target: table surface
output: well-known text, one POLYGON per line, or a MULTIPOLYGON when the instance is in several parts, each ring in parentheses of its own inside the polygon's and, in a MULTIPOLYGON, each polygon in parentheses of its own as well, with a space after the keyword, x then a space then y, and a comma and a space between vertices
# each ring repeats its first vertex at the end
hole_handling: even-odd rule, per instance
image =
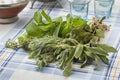
MULTIPOLYGON (((69 12, 69 8, 67 7, 60 8, 58 4, 54 3, 45 4, 40 2, 36 2, 33 7, 33 9, 30 9, 31 2, 26 7, 18 16, 19 16, 19 20, 17 22, 10 24, 0 24, 0 80, 120 80, 120 4, 120 0, 115 0, 115 3, 113 7, 111 18, 105 21, 106 24, 111 25, 111 29, 107 34, 106 32, 106 36, 103 40, 102 38, 102 42, 112 46, 116 48, 119 51, 115 53, 110 53, 110 55, 108 57, 110 61, 110 64, 108 65, 102 64, 99 71, 94 71, 95 65, 91 65, 84 68, 74 68, 74 70, 72 72, 71 76, 67 77, 63 77, 62 75, 62 71, 60 69, 53 67, 46 67, 41 71, 36 71, 36 65, 34 60, 28 59, 28 53, 23 50, 24 49, 20 49, 17 51, 15 51, 11 49, 5 48, 5 43, 10 37, 12 40, 16 40, 18 36, 20 36, 25 30, 26 25, 33 20, 33 15, 36 10, 40 11, 44 9, 47 13, 48 14, 53 18, 58 16, 62 16, 64 19, 69 12)), ((93 2, 93 0, 92 0, 89 6, 90 6, 89 9, 88 20, 91 20, 94 15, 93 2)))

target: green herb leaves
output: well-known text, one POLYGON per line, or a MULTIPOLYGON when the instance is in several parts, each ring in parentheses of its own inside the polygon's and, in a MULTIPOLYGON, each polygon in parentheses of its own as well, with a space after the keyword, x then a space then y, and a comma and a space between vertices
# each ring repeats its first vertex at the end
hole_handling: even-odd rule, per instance
POLYGON ((65 76, 69 76, 71 74, 72 68, 73 63, 71 62, 68 64, 67 65, 65 69, 64 68, 63 75, 65 76))
POLYGON ((38 11, 34 13, 34 20, 39 24, 43 24, 42 20, 42 16, 38 11))
POLYGON ((116 52, 118 51, 114 48, 105 44, 97 44, 98 49, 99 48, 103 48, 102 49, 108 52, 116 52))
POLYGON ((33 21, 27 25, 25 33, 19 37, 17 42, 9 40, 6 43, 6 47, 12 48, 16 49, 21 48, 27 49, 29 52, 29 57, 35 59, 38 67, 38 69, 42 69, 43 67, 47 66, 51 63, 57 62, 58 67, 61 69, 63 69, 63 74, 64 76, 68 76, 71 74, 72 70, 72 66, 75 62, 82 63, 80 66, 82 68, 93 62, 94 62, 99 66, 101 65, 101 61, 105 63, 105 64, 109 64, 109 61, 107 57, 109 52, 114 52, 118 51, 114 48, 105 44, 99 44, 99 41, 100 39, 105 37, 104 34, 104 32, 109 30, 109 27, 102 22, 104 18, 104 17, 100 20, 95 19, 97 18, 93 18, 92 22, 89 24, 86 23, 88 22, 79 17, 72 18, 70 14, 69 13, 66 17, 66 19, 64 22, 61 16, 53 19, 48 15, 46 14, 44 10, 40 12, 35 12, 34 17, 34 21, 33 21))
POLYGON ((82 44, 78 44, 76 47, 75 52, 75 56, 74 54, 75 58, 81 58, 82 53, 83 49, 83 45, 82 44))
POLYGON ((31 22, 26 28, 26 31, 28 35, 33 36, 42 36, 43 34, 41 30, 39 28, 35 22, 31 22))

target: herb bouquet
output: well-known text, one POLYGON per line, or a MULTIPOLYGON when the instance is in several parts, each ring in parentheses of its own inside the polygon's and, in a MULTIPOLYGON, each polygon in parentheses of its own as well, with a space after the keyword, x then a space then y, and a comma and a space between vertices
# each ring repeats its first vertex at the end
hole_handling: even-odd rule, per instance
POLYGON ((82 18, 78 17, 73 18, 70 14, 67 15, 65 21, 63 21, 62 17, 58 17, 53 19, 48 15, 46 14, 44 10, 40 12, 35 12, 34 17, 34 21, 33 21, 27 25, 25 33, 19 37, 17 41, 12 41, 9 39, 6 43, 6 47, 15 49, 22 48, 29 51, 29 57, 36 60, 36 63, 38 67, 38 69, 42 69, 43 67, 47 66, 51 63, 57 63, 57 66, 61 69, 63 70, 63 75, 65 76, 69 76, 71 73, 73 65, 75 62, 80 63, 81 68, 82 68, 95 62, 98 65, 96 66, 100 66, 102 61, 103 62, 106 64, 109 64, 109 61, 107 57, 109 52, 116 52, 116 49, 112 47, 105 44, 100 44, 99 41, 100 39, 105 37, 104 34, 105 31, 109 31, 109 26, 105 25, 102 21, 106 18, 104 17, 99 20, 95 18, 92 19, 92 23, 91 21, 88 25, 87 21, 83 20, 82 18))

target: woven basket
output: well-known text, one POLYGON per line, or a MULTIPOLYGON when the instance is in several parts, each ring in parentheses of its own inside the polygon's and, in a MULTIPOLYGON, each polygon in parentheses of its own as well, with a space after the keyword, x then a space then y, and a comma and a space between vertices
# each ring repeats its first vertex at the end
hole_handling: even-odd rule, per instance
POLYGON ((53 2, 57 0, 39 0, 37 1, 44 2, 53 2))

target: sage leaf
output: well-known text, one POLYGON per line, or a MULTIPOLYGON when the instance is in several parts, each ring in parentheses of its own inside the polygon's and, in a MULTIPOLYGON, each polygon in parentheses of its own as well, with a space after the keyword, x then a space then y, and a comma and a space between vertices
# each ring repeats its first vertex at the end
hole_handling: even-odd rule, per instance
POLYGON ((88 51, 84 51, 86 55, 92 58, 93 59, 95 59, 95 55, 92 53, 88 51))
POLYGON ((104 63, 108 65, 109 63, 109 61, 107 57, 105 56, 100 56, 100 58, 104 63))
POLYGON ((83 50, 83 45, 82 44, 78 44, 76 47, 74 56, 76 57, 74 58, 81 58, 81 57, 83 50))
POLYGON ((68 64, 73 60, 75 52, 73 51, 75 50, 71 51, 66 61, 64 62, 67 64, 68 64))
MULTIPOLYGON (((63 51, 61 51, 62 56, 61 54, 61 56, 60 65, 59 63, 59 68, 62 69, 67 65, 66 62, 67 57, 66 54, 68 51, 67 49, 63 51)), ((69 63, 68 62, 68 64, 69 64, 69 63)))
POLYGON ((109 46, 105 44, 97 44, 97 47, 101 48, 108 52, 117 52, 117 50, 111 46, 109 46))
POLYGON ((95 61, 98 67, 101 65, 100 59, 96 54, 95 56, 95 61))
POLYGON ((71 62, 68 64, 67 65, 63 72, 63 75, 67 77, 68 76, 71 74, 72 70, 72 66, 73 62, 71 62))
POLYGON ((85 67, 87 64, 87 62, 88 60, 86 55, 84 55, 85 57, 85 59, 81 66, 81 68, 85 67))
POLYGON ((91 52, 92 53, 103 56, 107 56, 108 55, 106 51, 97 47, 87 47, 87 50, 91 52))

